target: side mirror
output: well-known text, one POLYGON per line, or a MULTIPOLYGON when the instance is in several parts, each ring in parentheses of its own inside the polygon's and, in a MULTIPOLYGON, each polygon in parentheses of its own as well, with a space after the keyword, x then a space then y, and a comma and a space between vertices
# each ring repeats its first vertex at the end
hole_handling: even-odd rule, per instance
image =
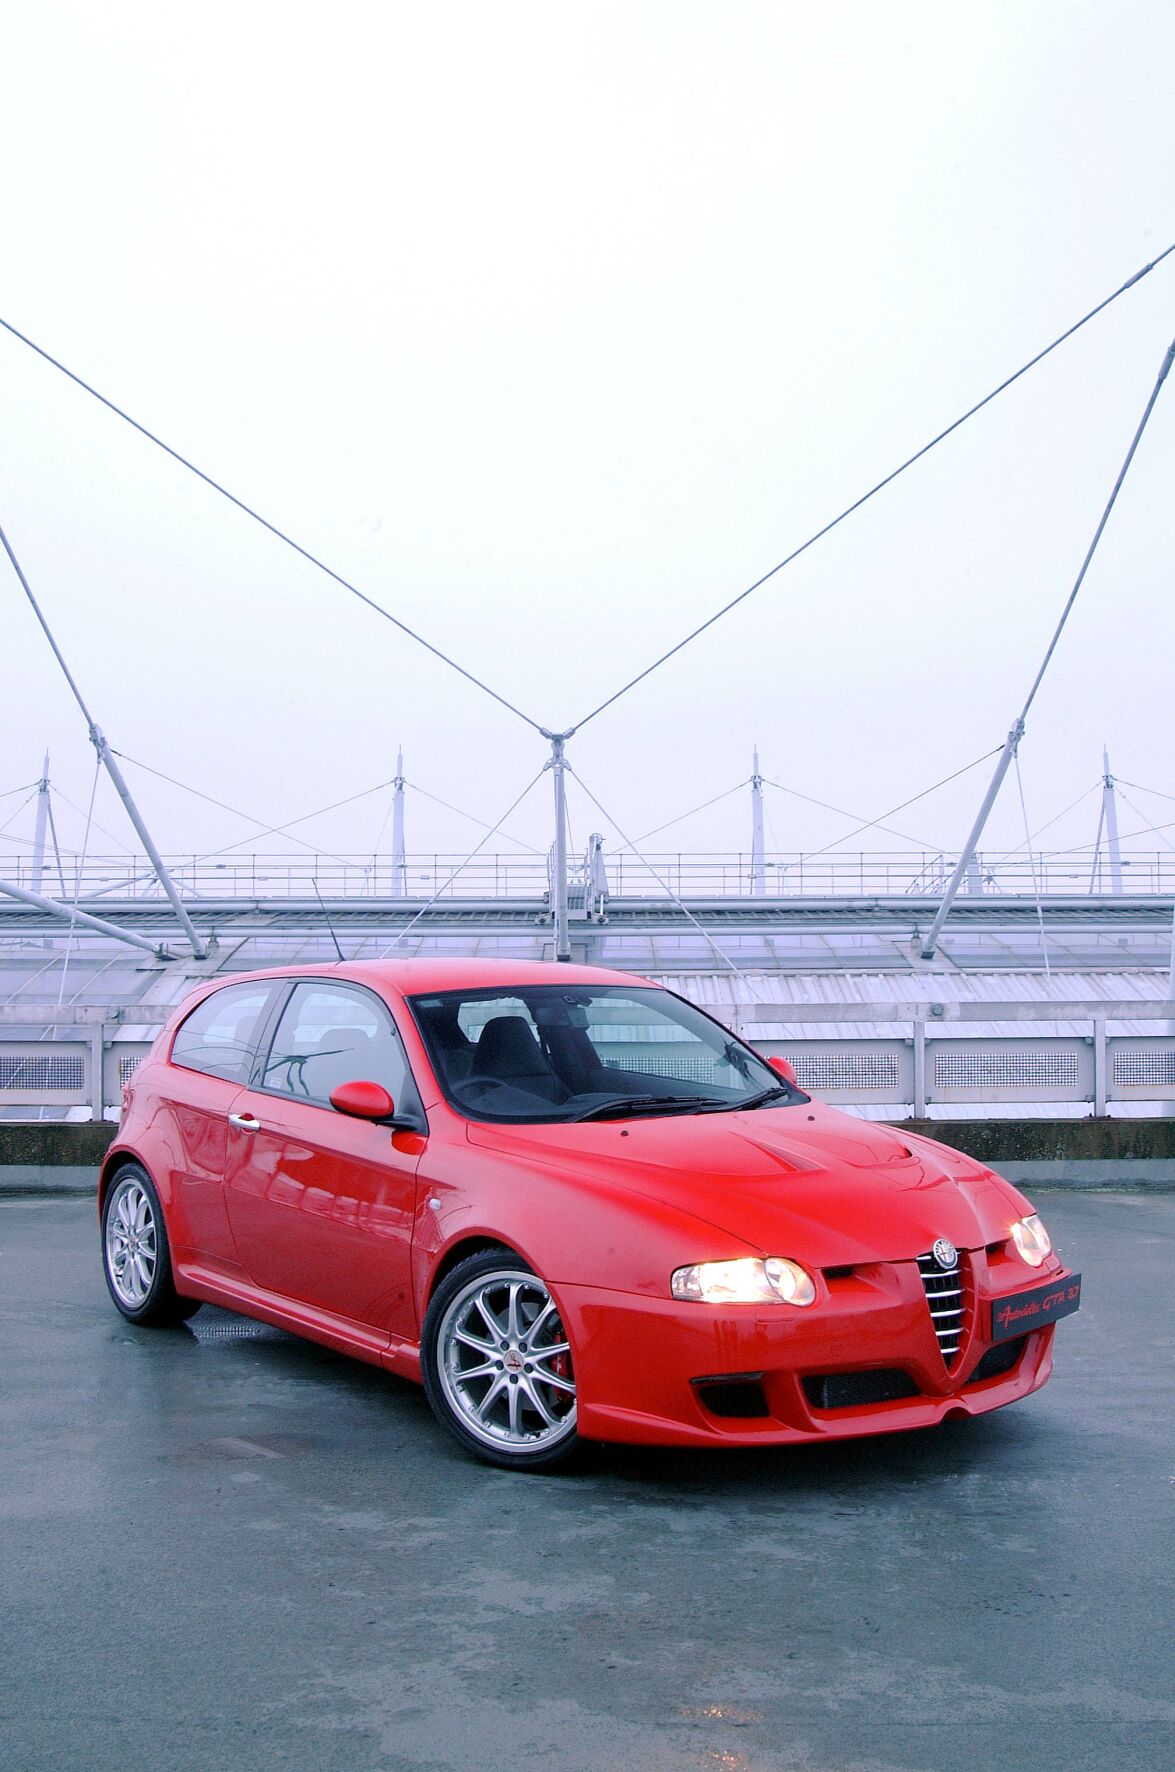
POLYGON ((341 1083, 330 1094, 330 1102, 337 1111, 355 1117, 376 1121, 388 1119, 394 1114, 394 1099, 383 1085, 369 1080, 355 1080, 341 1083))
POLYGON ((775 1055, 768 1058, 767 1062, 783 1079, 795 1087, 799 1087, 796 1073, 791 1063, 785 1058, 779 1055, 775 1055))

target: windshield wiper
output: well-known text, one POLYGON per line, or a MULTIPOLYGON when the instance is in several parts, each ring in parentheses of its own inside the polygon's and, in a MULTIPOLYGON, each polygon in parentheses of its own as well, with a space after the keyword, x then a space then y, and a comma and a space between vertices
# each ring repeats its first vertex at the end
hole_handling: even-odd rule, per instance
POLYGON ((687 1112, 695 1112, 727 1104, 710 1098, 696 1098, 673 1096, 642 1095, 610 1099, 596 1104, 571 1117, 569 1123, 581 1122, 616 1115, 622 1117, 630 1111, 642 1111, 652 1109, 674 1109, 687 1112))
POLYGON ((782 1097, 789 1097, 793 1094, 791 1088, 786 1082, 770 1087, 745 1100, 731 1105, 731 1111, 744 1111, 765 1105, 782 1097))

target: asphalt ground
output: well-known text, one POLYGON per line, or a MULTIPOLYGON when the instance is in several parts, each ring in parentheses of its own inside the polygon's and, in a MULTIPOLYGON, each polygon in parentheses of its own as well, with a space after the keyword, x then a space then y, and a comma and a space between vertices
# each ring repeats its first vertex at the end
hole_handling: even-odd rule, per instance
POLYGON ((1058 1371, 1043 1393, 981 1421, 855 1443, 733 1455, 602 1448, 574 1475, 540 1478, 499 1473, 464 1459, 411 1385, 275 1332, 206 1309, 182 1331, 134 1331, 115 1314, 101 1279, 92 1201, 29 1198, 0 1201, 0 1765, 7 1772, 204 1772, 294 1767, 299 1772, 499 1772, 536 1765, 565 1772, 955 1772, 964 1768, 1161 1769, 1175 1765, 1173 1610, 1175 1463, 1172 1304, 1175 1195, 1042 1194, 1039 1204, 1066 1258, 1085 1273, 1082 1313, 1058 1326, 1058 1371))

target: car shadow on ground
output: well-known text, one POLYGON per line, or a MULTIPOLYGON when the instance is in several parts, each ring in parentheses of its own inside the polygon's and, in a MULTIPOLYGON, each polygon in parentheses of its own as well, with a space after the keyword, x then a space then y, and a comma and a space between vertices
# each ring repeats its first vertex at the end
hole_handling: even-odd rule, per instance
MULTIPOLYGON (((977 1470, 990 1470, 1025 1452, 1042 1429, 1029 1410, 945 1422, 937 1426, 844 1440, 773 1447, 675 1448, 586 1443, 571 1467, 536 1479, 546 1484, 620 1496, 779 1496, 782 1491, 796 1499, 837 1489, 845 1500, 866 1505, 871 1495, 897 1487, 950 1482, 977 1470)), ((439 1454, 452 1461, 457 1488, 465 1488, 473 1461, 432 1417, 420 1386, 286 1331, 206 1305, 183 1328, 176 1344, 219 1361, 247 1359, 256 1374, 259 1366, 276 1379, 294 1376, 307 1383, 327 1387, 335 1405, 346 1399, 412 1437, 419 1436, 421 1459, 439 1454)), ((518 1477, 483 1467, 487 1476, 513 1481, 518 1477)))

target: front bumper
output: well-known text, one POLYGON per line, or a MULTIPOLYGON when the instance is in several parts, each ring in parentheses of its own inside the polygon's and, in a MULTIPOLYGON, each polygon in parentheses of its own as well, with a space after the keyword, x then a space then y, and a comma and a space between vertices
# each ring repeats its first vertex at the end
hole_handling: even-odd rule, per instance
MULTIPOLYGON (((937 1343, 916 1262, 878 1263, 820 1279, 818 1300, 810 1307, 710 1306, 567 1285, 556 1289, 575 1353, 580 1433, 586 1438, 633 1443, 692 1445, 765 1445, 852 1437, 926 1426, 995 1410, 1041 1387, 1051 1374, 1054 1325, 1036 1329, 1003 1346, 1002 1370, 987 1378, 978 1370, 991 1349, 991 1303, 1025 1285, 1025 1266, 987 1258, 982 1249, 970 1255, 964 1290, 965 1314, 960 1350, 948 1369, 937 1343), (887 1390, 887 1386, 913 1392, 889 1400, 820 1405, 829 1399, 887 1390), (741 1394, 756 1399, 756 1413, 726 1413, 741 1394), (707 1405, 721 1398, 723 1413, 707 1405)), ((1068 1276, 1058 1263, 1042 1277, 1060 1282, 1068 1276)))

